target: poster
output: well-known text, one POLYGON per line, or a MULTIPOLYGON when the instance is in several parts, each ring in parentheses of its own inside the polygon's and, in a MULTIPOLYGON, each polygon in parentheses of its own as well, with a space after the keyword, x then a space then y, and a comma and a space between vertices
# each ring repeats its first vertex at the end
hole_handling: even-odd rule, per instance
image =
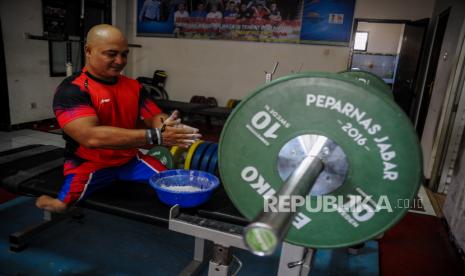
POLYGON ((333 44, 346 46, 349 44, 354 14, 355 0, 305 0, 303 9, 301 35, 301 43, 323 44, 333 44))
POLYGON ((238 0, 137 0, 137 36, 163 36, 180 38, 233 40, 265 42, 348 44, 352 25, 355 0, 238 0))
POLYGON ((137 11, 137 33, 141 36, 166 36, 182 38, 217 39, 268 42, 279 42, 298 43, 300 38, 301 17, 300 13, 302 5, 302 0, 254 0, 248 1, 232 0, 228 1, 216 0, 195 0, 185 1, 173 0, 169 1, 157 0, 138 0, 137 11))

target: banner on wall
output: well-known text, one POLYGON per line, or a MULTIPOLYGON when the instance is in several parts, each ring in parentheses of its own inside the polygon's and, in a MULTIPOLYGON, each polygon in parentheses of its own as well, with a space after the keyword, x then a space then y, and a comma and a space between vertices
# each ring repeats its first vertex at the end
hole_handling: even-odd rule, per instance
POLYGON ((305 0, 302 17, 302 24, 300 40, 301 43, 324 44, 333 44, 348 45, 350 38, 354 14, 355 0, 305 0))
MULTIPOLYGON (((185 38, 234 40, 265 42, 275 42, 298 43, 303 39, 307 41, 319 40, 312 28, 318 27, 322 30, 320 25, 316 25, 313 21, 305 24, 302 20, 302 15, 309 6, 322 16, 326 16, 321 6, 330 7, 331 14, 344 15, 345 19, 331 17, 331 24, 343 25, 352 24, 353 10, 350 15, 340 11, 335 3, 348 2, 344 0, 318 0, 310 1, 296 0, 231 0, 227 1, 219 0, 137 0, 137 36, 161 36, 185 38), (306 31, 305 35, 300 31, 306 31), (321 3, 315 6, 316 2, 321 3)), ((350 37, 350 28, 348 28, 345 37, 350 37)), ((338 32, 342 28, 334 28, 334 32, 338 32)), ((348 0, 349 3, 356 0, 348 0)), ((329 37, 328 41, 333 38, 329 37)))

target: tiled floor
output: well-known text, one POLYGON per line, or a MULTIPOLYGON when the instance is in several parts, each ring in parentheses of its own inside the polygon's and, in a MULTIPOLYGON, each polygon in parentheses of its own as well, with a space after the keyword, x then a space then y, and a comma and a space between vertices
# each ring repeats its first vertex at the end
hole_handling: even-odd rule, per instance
POLYGON ((65 142, 61 135, 53 134, 34 130, 24 129, 25 130, 20 130, 8 132, 0 132, 0 151, 8 150, 14 148, 25 146, 25 145, 38 144, 52 145, 60 147, 65 147, 65 142))

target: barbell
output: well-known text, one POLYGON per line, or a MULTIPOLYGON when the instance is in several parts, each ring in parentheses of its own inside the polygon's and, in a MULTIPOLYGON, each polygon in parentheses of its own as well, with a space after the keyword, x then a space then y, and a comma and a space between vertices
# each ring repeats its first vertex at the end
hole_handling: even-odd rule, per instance
POLYGON ((283 77, 261 87, 240 102, 228 118, 222 131, 218 149, 219 169, 223 185, 231 201, 245 217, 253 222, 244 229, 244 241, 251 251, 258 255, 270 255, 282 239, 294 244, 312 248, 329 248, 344 247, 364 242, 383 233, 401 219, 408 209, 405 205, 398 206, 399 201, 411 200, 415 196, 422 179, 422 157, 417 136, 409 120, 403 112, 372 77, 361 72, 336 74, 328 73, 302 73, 283 77), (359 81, 363 78, 371 81, 359 81))

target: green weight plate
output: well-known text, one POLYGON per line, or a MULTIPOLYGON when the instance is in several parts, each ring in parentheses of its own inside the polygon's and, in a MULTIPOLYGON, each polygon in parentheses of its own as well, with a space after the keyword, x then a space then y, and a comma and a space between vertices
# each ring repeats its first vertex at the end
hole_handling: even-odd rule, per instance
POLYGON ((392 99, 393 97, 392 91, 390 87, 385 83, 383 79, 376 75, 370 72, 361 70, 349 70, 345 71, 339 72, 339 74, 355 79, 360 82, 369 86, 371 86, 381 91, 387 95, 392 99))
POLYGON ((158 159, 163 165, 169 169, 173 169, 174 164, 172 156, 170 152, 166 147, 160 146, 156 146, 149 150, 149 152, 147 154, 158 159))
POLYGON ((297 136, 308 134, 322 135, 331 139, 344 151, 348 165, 348 173, 342 185, 323 197, 336 199, 345 205, 351 197, 361 199, 363 209, 344 211, 317 211, 319 206, 312 201, 319 198, 310 196, 311 206, 300 206, 286 237, 287 242, 313 248, 336 248, 360 243, 383 233, 401 219, 408 210, 403 203, 414 198, 422 178, 422 161, 421 152, 416 134, 408 119, 397 105, 376 89, 337 74, 321 73, 294 74, 278 79, 258 89, 239 104, 228 118, 221 135, 219 150, 219 170, 225 189, 235 206, 246 218, 253 220, 264 209, 264 198, 278 191, 284 182, 279 175, 277 166, 278 154, 285 144, 297 136), (375 205, 381 208, 375 212, 366 212, 375 209, 375 205))

